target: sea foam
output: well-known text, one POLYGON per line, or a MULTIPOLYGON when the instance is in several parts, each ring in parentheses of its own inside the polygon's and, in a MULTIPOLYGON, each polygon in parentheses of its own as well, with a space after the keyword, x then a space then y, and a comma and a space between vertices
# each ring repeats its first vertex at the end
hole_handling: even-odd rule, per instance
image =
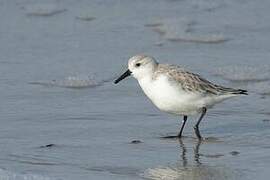
POLYGON ((151 169, 151 168, 146 170, 143 174, 142 176, 147 179, 158 180, 184 180, 188 179, 207 180, 215 180, 217 179, 222 180, 229 179, 233 179, 233 173, 228 170, 229 169, 218 167, 197 166, 192 166, 184 168, 170 167, 159 167, 151 169))
POLYGON ((101 79, 98 79, 98 77, 86 76, 69 76, 65 78, 64 79, 39 81, 35 81, 29 82, 29 84, 46 86, 50 87, 56 87, 73 88, 91 88, 103 85, 105 83, 113 80, 115 78, 113 77, 101 79))
POLYGON ((223 34, 219 33, 201 33, 195 32, 196 28, 196 22, 192 20, 189 20, 185 18, 166 18, 168 19, 163 19, 147 24, 145 24, 145 26, 150 28, 155 32, 159 34, 165 39, 169 41, 180 42, 184 42, 205 43, 221 43, 226 41, 230 39, 226 38, 225 38, 223 34))
POLYGON ((270 66, 257 66, 239 65, 235 65, 231 66, 226 66, 218 68, 214 71, 214 74, 221 77, 226 80, 238 82, 240 81, 245 82, 255 82, 266 81, 270 80, 270 66))
POLYGON ((55 15, 63 12, 67 10, 65 8, 60 7, 55 4, 33 4, 25 6, 23 8, 25 11, 26 15, 31 16, 44 16, 46 17, 55 15))
POLYGON ((48 177, 40 175, 28 173, 17 173, 9 171, 2 169, 0 169, 0 179, 3 180, 57 180, 54 178, 48 177))

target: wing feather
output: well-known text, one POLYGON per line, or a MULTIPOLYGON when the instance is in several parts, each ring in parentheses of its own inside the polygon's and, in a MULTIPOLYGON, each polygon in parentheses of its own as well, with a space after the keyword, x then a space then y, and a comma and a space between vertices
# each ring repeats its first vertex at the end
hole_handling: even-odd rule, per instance
POLYGON ((194 93, 218 95, 235 94, 247 94, 247 91, 245 90, 229 88, 218 85, 215 84, 203 78, 199 75, 194 73, 189 72, 182 68, 178 66, 173 65, 159 64, 157 69, 154 75, 154 79, 155 78, 161 74, 165 74, 170 78, 168 79, 180 85, 181 88, 186 91, 194 92, 194 93))

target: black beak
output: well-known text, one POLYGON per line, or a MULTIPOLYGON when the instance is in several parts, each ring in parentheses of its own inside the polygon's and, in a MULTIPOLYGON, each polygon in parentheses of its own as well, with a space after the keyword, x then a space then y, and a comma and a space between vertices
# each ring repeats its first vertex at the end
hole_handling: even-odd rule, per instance
POLYGON ((122 74, 119 78, 114 81, 115 85, 116 84, 125 78, 131 75, 132 72, 129 70, 126 71, 126 72, 122 74))

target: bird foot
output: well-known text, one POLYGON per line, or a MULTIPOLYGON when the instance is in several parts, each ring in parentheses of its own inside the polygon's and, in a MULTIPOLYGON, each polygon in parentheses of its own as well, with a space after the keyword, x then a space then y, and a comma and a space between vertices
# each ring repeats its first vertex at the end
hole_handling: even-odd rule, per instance
POLYGON ((171 136, 166 136, 160 137, 163 139, 179 139, 183 138, 183 136, 173 135, 169 135, 171 136))

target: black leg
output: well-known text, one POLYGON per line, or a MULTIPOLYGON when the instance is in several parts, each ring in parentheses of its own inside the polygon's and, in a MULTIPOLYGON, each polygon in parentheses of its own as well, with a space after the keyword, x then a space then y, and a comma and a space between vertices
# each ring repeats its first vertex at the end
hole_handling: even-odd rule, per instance
POLYGON ((182 137, 182 133, 187 120, 187 116, 184 116, 182 124, 182 126, 178 135, 178 138, 181 138, 182 137))
POLYGON ((199 129, 199 125, 201 121, 206 113, 207 109, 208 108, 204 107, 202 109, 202 113, 199 119, 194 127, 195 133, 198 139, 202 139, 199 129))
POLYGON ((177 135, 171 136, 166 136, 162 138, 181 138, 182 137, 182 133, 187 120, 187 116, 184 116, 182 124, 182 126, 178 135, 176 136, 177 135))

